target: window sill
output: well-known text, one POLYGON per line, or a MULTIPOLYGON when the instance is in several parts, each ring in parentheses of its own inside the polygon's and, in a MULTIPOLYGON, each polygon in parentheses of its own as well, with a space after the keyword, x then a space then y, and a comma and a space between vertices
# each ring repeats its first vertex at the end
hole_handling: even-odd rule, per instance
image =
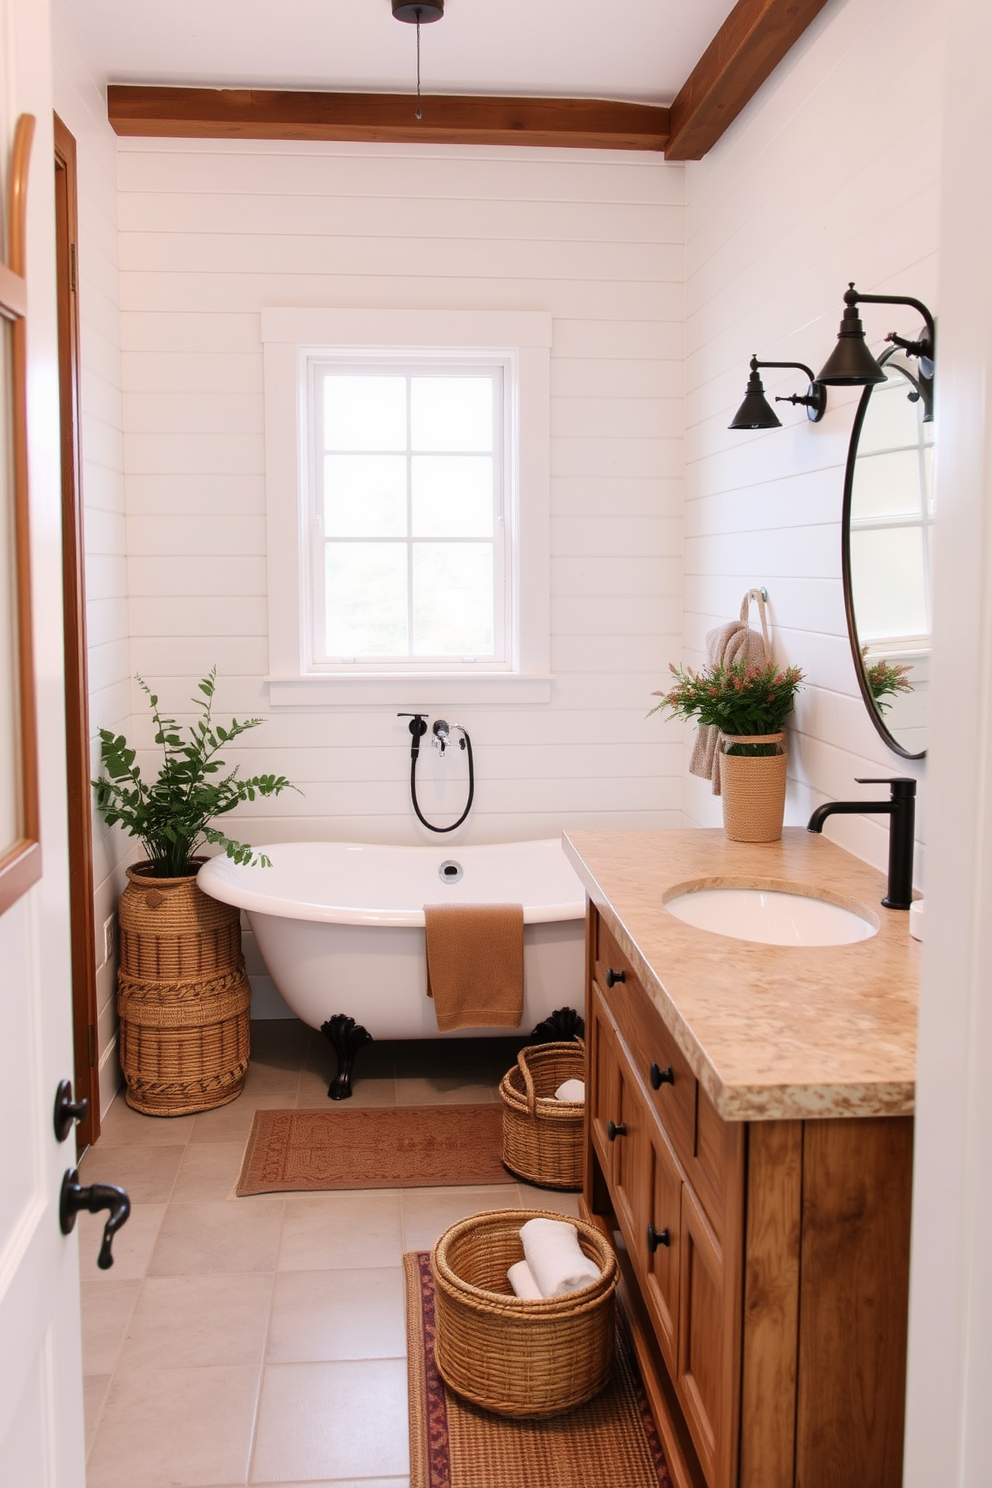
POLYGON ((460 673, 422 673, 401 672, 386 674, 283 676, 270 676, 265 679, 271 708, 325 707, 367 705, 402 705, 408 701, 419 706, 456 703, 520 703, 537 704, 550 702, 552 677, 546 674, 490 673, 471 676, 460 673))

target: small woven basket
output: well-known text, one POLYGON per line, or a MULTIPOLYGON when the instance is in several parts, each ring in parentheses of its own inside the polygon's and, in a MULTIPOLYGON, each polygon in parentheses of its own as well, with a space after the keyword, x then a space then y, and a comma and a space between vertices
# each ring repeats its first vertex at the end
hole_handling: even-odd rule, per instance
POLYGON ((194 876, 163 880, 140 872, 144 864, 126 871, 129 882, 119 903, 120 961, 118 984, 121 1062, 128 1104, 147 1115, 176 1116, 205 1110, 231 1102, 241 1093, 249 1059, 251 993, 241 949, 239 911, 202 893, 194 876))
POLYGON ((503 1109, 503 1164, 514 1174, 536 1185, 557 1190, 576 1191, 582 1188, 584 1103, 555 1100, 553 1091, 568 1078, 585 1079, 585 1047, 581 1039, 565 1042, 552 1042, 524 1048, 518 1054, 518 1062, 504 1075, 499 1088, 503 1109))
POLYGON ((732 841, 751 842, 775 841, 781 838, 784 815, 788 758, 782 731, 770 735, 752 736, 722 736, 720 757, 720 787, 725 835, 732 841), (727 744, 774 744, 780 752, 764 756, 733 755, 722 752, 727 744))
POLYGON ((430 1255, 435 1287, 435 1360, 442 1379, 459 1395, 494 1414, 517 1418, 543 1418, 563 1413, 594 1397, 608 1383, 615 1357, 615 1293, 618 1277, 617 1258, 607 1240, 592 1225, 574 1219, 582 1251, 601 1267, 601 1278, 582 1289, 562 1297, 531 1300, 515 1297, 506 1274, 509 1267, 525 1257, 519 1228, 532 1217, 561 1220, 561 1214, 526 1210, 500 1210, 478 1214, 454 1224, 439 1239, 430 1255))

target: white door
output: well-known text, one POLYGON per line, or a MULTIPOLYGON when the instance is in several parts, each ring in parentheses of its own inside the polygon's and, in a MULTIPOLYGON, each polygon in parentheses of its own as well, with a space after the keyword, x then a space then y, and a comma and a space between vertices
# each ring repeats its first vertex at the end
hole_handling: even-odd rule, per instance
MULTIPOLYGON (((52 101, 47 0, 0 0, 0 178, 5 189, 15 124, 22 113, 37 119, 28 183, 26 236, 28 419, 32 605, 37 702, 42 876, 0 914, 0 1483, 5 1488, 83 1488, 85 1477, 76 1235, 61 1235, 58 1209, 62 1174, 75 1163, 74 1141, 57 1142, 52 1119, 57 1082, 72 1073, 71 1018, 62 707, 60 592, 59 449, 56 362, 52 101)), ((10 768, 10 721, 0 714, 0 772, 10 768)), ((6 669, 12 650, 10 624, 0 632, 0 665, 6 669)), ((4 574, 0 599, 9 608, 10 583, 4 574)))

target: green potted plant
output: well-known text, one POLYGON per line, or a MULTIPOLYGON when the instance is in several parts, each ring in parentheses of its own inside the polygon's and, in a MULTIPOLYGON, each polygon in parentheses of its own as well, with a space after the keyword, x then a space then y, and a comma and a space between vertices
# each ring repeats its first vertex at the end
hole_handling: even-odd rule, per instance
POLYGON ((223 848, 237 863, 266 865, 268 860, 212 824, 241 803, 278 794, 291 785, 284 776, 262 775, 241 779, 236 768, 228 771, 218 752, 263 720, 255 718, 217 725, 212 717, 216 667, 198 683, 199 697, 192 700, 200 713, 189 726, 186 739, 176 721, 160 714, 157 697, 140 677, 136 679, 149 700, 162 760, 154 780, 145 780, 125 736, 100 729, 102 777, 93 782, 98 810, 109 825, 120 825, 143 844, 147 860, 127 869, 128 884, 119 906, 120 966, 118 980, 121 1061, 129 1105, 148 1114, 181 1115, 227 1103, 240 1093, 249 1061, 250 990, 241 949, 239 911, 203 894, 195 880, 201 861, 196 851, 206 843, 223 848))
POLYGON ((141 866, 146 876, 170 879, 188 876, 198 871, 197 850, 205 843, 220 846, 238 863, 268 865, 267 858, 255 854, 250 846, 235 841, 210 823, 244 802, 278 794, 291 785, 284 776, 260 775, 241 780, 236 769, 217 779, 225 763, 217 757, 219 750, 262 722, 259 718, 231 722, 228 726, 214 725, 212 717, 216 667, 197 684, 202 697, 191 700, 201 715, 190 727, 186 742, 175 720, 161 716, 157 698, 139 675, 136 680, 148 698, 156 730, 154 742, 162 748, 163 760, 154 782, 146 783, 136 762, 136 752, 123 736, 100 728, 101 759, 106 775, 94 781, 97 807, 109 826, 119 824, 145 848, 147 861, 141 866))
POLYGON ((778 668, 775 664, 749 665, 743 661, 707 667, 700 672, 670 664, 674 684, 666 691, 652 694, 661 699, 652 710, 719 730, 720 787, 725 831, 733 841, 772 841, 781 836, 785 797, 787 757, 783 724, 791 711, 804 673, 797 667, 778 668))

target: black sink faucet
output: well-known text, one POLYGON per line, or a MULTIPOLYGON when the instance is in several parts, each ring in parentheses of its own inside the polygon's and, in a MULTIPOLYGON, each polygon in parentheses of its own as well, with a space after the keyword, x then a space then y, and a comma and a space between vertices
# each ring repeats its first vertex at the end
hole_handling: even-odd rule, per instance
POLYGON ((827 817, 834 814, 885 814, 891 817, 890 823, 887 894, 881 901, 884 906, 908 911, 912 901, 916 782, 913 778, 859 778, 858 783, 890 784, 890 799, 886 801, 837 801, 825 803, 814 810, 808 822, 808 831, 820 833, 827 817))

